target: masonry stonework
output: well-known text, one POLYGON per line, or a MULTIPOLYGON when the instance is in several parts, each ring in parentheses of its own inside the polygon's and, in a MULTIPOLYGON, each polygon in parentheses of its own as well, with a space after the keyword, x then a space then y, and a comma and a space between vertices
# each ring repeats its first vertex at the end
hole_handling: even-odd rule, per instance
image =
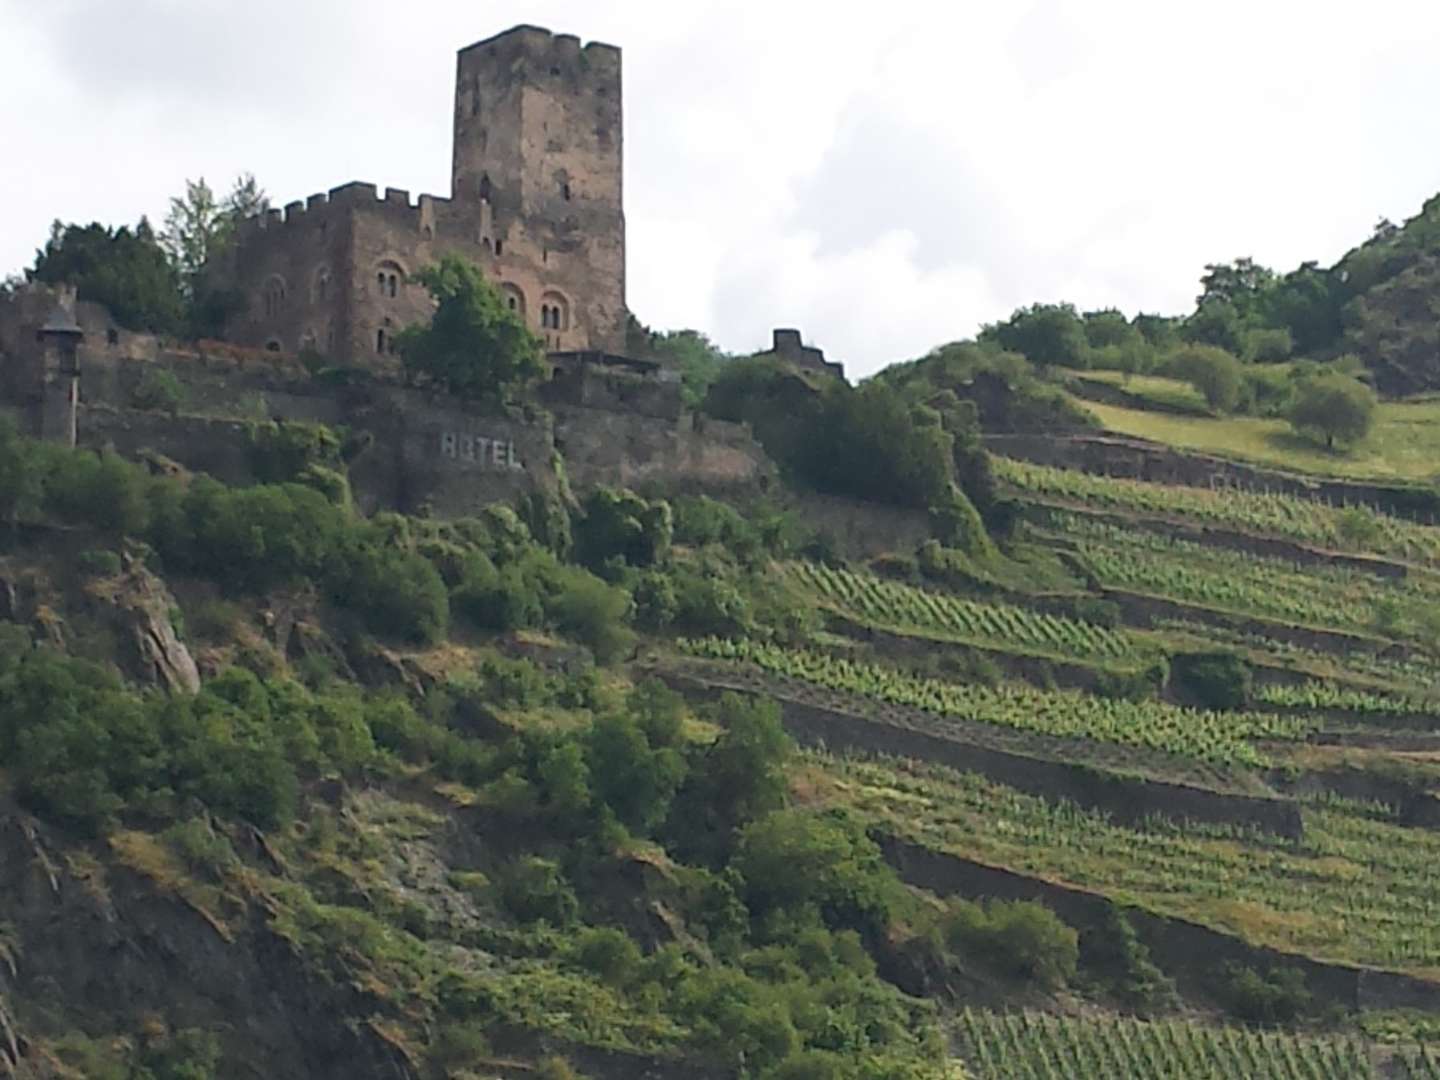
POLYGON ((618 48, 523 25, 459 51, 457 63, 452 188, 448 199, 354 182, 268 212, 245 223, 225 275, 246 305, 227 327, 227 338, 244 346, 288 352, 312 350, 346 365, 382 370, 396 367, 395 335, 406 326, 429 318, 432 302, 414 275, 444 255, 453 253, 477 264, 552 351, 623 352, 626 319, 621 60, 618 48))

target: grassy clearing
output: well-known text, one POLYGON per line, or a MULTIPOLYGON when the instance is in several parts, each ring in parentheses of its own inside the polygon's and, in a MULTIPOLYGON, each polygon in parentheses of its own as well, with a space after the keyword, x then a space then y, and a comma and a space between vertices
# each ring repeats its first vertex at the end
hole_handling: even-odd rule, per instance
MULTIPOLYGON (((1121 372, 1105 370, 1075 371, 1075 377, 1085 380, 1114 386, 1132 395, 1160 405, 1183 409, 1198 415, 1210 415, 1210 410, 1203 396, 1190 384, 1181 380, 1161 376, 1147 375, 1133 375, 1127 379, 1121 372)), ((1090 408, 1093 404, 1086 400, 1086 407, 1090 408)))
POLYGON ((1254 943, 1318 958, 1440 976, 1440 832, 1396 826, 1379 809, 1337 801, 1304 806, 1305 840, 1296 842, 1268 835, 1213 826, 1156 824, 1146 829, 1120 827, 1103 815, 1029 796, 974 775, 922 763, 835 758, 808 753, 817 775, 808 782, 820 800, 849 807, 876 825, 932 848, 1104 893, 1117 901, 1204 923, 1254 943))
POLYGON ((1440 401, 1384 402, 1377 409, 1375 426, 1366 441, 1347 452, 1331 452, 1295 434, 1287 421, 1272 418, 1183 416, 1088 402, 1081 402, 1111 432, 1150 439, 1180 448, 1247 460, 1288 470, 1352 478, 1398 481, 1430 481, 1440 474, 1440 401))

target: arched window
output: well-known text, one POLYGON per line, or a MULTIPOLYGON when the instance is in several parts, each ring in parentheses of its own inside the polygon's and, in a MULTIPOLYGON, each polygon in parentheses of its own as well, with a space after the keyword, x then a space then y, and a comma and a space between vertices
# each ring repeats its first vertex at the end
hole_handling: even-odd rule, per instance
POLYGON ((552 291, 546 293, 542 298, 542 328, 564 332, 569 329, 569 303, 561 294, 552 291))
POLYGON ((376 352, 379 354, 384 354, 386 350, 386 330, 382 328, 377 330, 376 337, 376 352))
POLYGON ((284 279, 278 275, 272 275, 266 282, 263 290, 262 303, 264 312, 267 317, 272 317, 282 310, 286 294, 286 285, 284 279))
POLYGON ((492 185, 488 173, 482 175, 479 185, 479 196, 481 200, 487 202, 491 201, 492 193, 492 185))
POLYGON ((501 291, 505 298, 508 309, 520 316, 523 322, 527 309, 527 305, 523 291, 516 285, 507 282, 500 285, 501 291))
POLYGON ((570 182, 562 182, 561 191, 564 201, 571 201, 572 195, 570 182))
POLYGON ((495 255, 500 256, 503 252, 503 241, 497 238, 495 241, 495 255))
POLYGON ((399 295, 399 289, 406 279, 406 274, 402 266, 392 260, 387 260, 379 264, 376 280, 377 282, 378 296, 382 298, 388 297, 393 298, 399 295))

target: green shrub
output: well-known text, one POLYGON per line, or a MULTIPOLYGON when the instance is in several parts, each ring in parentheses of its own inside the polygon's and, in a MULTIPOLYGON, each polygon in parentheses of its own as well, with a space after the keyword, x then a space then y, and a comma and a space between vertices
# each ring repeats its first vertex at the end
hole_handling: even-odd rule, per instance
POLYGON ((572 961, 581 968, 594 974, 604 982, 617 988, 624 989, 634 981, 641 968, 642 956, 638 947, 628 935, 614 928, 593 928, 581 932, 575 939, 571 953, 572 961))
POLYGON ((1087 975, 1125 1006, 1146 1015, 1161 1013, 1174 1006, 1177 1000, 1174 984, 1152 961, 1148 950, 1138 937, 1131 922, 1122 911, 1111 906, 1100 924, 1084 931, 1079 938, 1079 964, 1087 975))
POLYGON ((574 892, 555 862, 535 856, 523 858, 505 870, 501 878, 500 895, 505 908, 518 920, 526 923, 543 921, 560 928, 573 924, 578 914, 579 904, 574 892))
POLYGON ((1063 987, 1074 977, 1078 962, 1078 935, 1042 904, 1026 901, 1012 902, 993 900, 983 904, 953 900, 948 906, 945 922, 945 936, 948 945, 963 961, 973 959, 982 965, 1010 977, 1032 981, 1051 988, 1063 987))
POLYGON ((1306 984, 1304 973, 1296 968, 1280 968, 1263 974, 1250 967, 1229 963, 1222 969, 1217 985, 1217 998, 1228 1012, 1247 1023, 1271 1025, 1293 1023, 1310 1012, 1313 1006, 1313 996, 1306 984))
POLYGON ((185 395, 184 389, 174 374, 163 369, 151 367, 147 370, 130 392, 129 403, 135 409, 164 412, 175 415, 184 403, 185 395))
POLYGON ((121 560, 119 554, 113 551, 104 549, 92 549, 82 552, 78 557, 77 562, 82 572, 92 576, 103 577, 113 576, 119 573, 121 569, 121 560))
POLYGON ((1242 709, 1252 698, 1253 674, 1248 664, 1237 653, 1223 652, 1183 653, 1174 655, 1171 660, 1170 671, 1171 684, 1184 697, 1205 708, 1221 710, 1242 709))

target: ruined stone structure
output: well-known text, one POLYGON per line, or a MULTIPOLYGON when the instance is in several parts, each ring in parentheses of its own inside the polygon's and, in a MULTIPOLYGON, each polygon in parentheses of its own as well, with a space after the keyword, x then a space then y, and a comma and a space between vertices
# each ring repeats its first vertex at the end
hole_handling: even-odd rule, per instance
POLYGON ((844 369, 842 364, 826 360, 823 351, 816 347, 804 345, 799 329, 778 328, 773 331, 773 344, 770 350, 757 354, 757 356, 793 365, 803 370, 832 375, 844 380, 844 369))
POLYGON ((414 202, 406 191, 355 182, 269 212, 244 226, 225 275, 248 304, 226 329, 228 341, 295 354, 312 348, 339 363, 382 370, 395 365, 395 334, 405 326, 428 319, 433 305, 415 272, 451 252, 476 263, 552 351, 623 352, 626 317, 622 153, 621 55, 618 48, 529 26, 520 26, 458 52, 451 197, 421 195, 414 202))

